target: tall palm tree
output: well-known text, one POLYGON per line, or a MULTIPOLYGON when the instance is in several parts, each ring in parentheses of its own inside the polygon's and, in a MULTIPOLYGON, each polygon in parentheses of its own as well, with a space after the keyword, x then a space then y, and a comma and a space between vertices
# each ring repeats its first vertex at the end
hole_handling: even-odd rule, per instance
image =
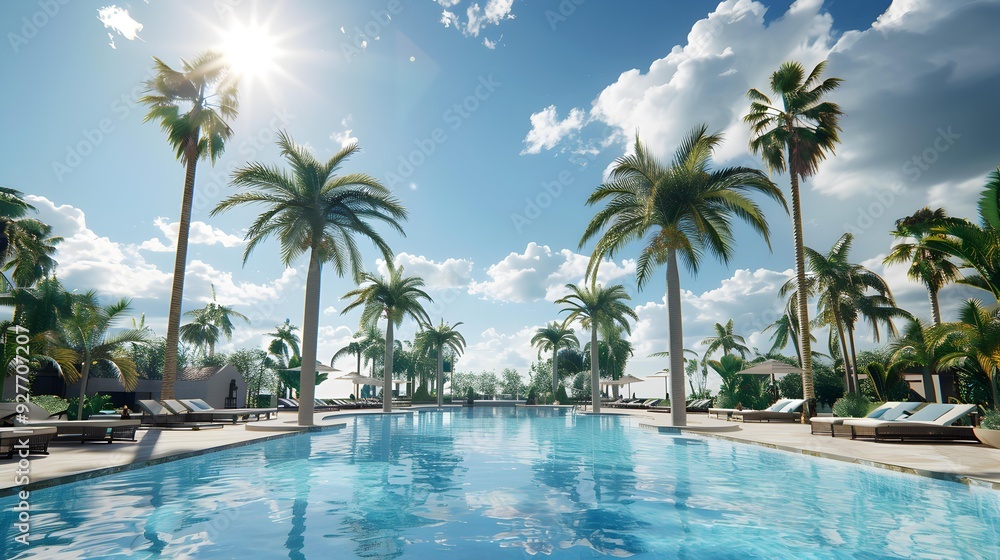
POLYGON ((154 56, 155 77, 145 83, 149 92, 138 101, 150 107, 142 122, 158 121, 175 151, 176 157, 186 168, 167 326, 165 359, 162 384, 162 399, 173 399, 176 375, 179 333, 188 244, 197 162, 207 157, 214 164, 224 151, 226 142, 232 137, 232 130, 226 122, 235 119, 238 113, 238 92, 236 80, 232 77, 221 53, 208 52, 197 55, 192 61, 182 61, 182 71, 175 70, 154 56))
POLYGON ((275 332, 265 335, 273 337, 268 346, 268 353, 278 359, 277 369, 282 369, 286 367, 294 367, 289 363, 294 359, 300 362, 300 338, 295 332, 299 328, 291 324, 289 319, 286 319, 282 325, 276 325, 275 332))
POLYGON ((214 357, 214 348, 222 336, 231 341, 235 328, 233 318, 242 319, 245 323, 250 324, 250 319, 230 306, 221 305, 217 302, 215 288, 211 285, 212 301, 203 308, 188 311, 185 315, 193 318, 192 322, 180 327, 180 336, 183 341, 207 351, 207 356, 214 357))
POLYGON ((63 238, 51 236, 52 227, 38 220, 25 217, 30 212, 35 212, 36 208, 23 200, 23 193, 14 189, 0 187, 0 269, 12 272, 10 277, 0 274, 5 290, 14 287, 28 287, 33 285, 51 272, 56 267, 56 262, 52 257, 57 245, 63 238))
POLYGON ((126 345, 144 345, 150 343, 147 334, 140 329, 126 329, 112 332, 116 325, 130 309, 131 301, 126 298, 105 306, 100 306, 96 291, 89 291, 83 294, 71 296, 72 300, 68 314, 60 317, 58 330, 53 335, 53 344, 48 352, 63 377, 72 382, 79 380, 80 388, 77 418, 83 418, 83 408, 89 374, 93 364, 101 364, 110 368, 120 379, 126 391, 133 391, 139 378, 134 363, 123 350, 126 345))
POLYGON ((361 366, 361 360, 365 348, 359 341, 353 341, 337 351, 332 357, 329 365, 334 368, 334 364, 337 360, 347 356, 356 356, 357 360, 357 366, 356 373, 360 376, 361 366))
POLYGON ((4 333, 3 360, 0 364, 0 391, 2 391, 11 363, 24 358, 33 364, 46 359, 51 340, 49 333, 54 332, 58 329, 60 317, 69 315, 72 296, 55 277, 48 277, 29 287, 14 287, 10 292, 0 292, 0 306, 14 309, 11 320, 0 321, 0 333, 4 333), (23 344, 18 344, 15 336, 11 336, 12 329, 16 329, 15 334, 29 334, 28 354, 25 358, 23 344))
POLYGON ((1000 166, 989 177, 978 204, 980 220, 979 225, 963 220, 954 219, 948 223, 933 228, 931 233, 936 234, 924 239, 924 245, 933 250, 958 258, 960 268, 968 268, 976 271, 955 282, 989 291, 995 299, 1000 299, 1000 228, 1000 166))
POLYGON ((940 228, 959 221, 953 218, 949 218, 942 207, 933 211, 925 207, 912 214, 895 222, 895 229, 891 232, 898 242, 892 248, 889 254, 883 261, 884 265, 899 264, 910 264, 906 274, 910 279, 924 284, 928 291, 931 309, 932 325, 941 324, 941 314, 937 293, 947 284, 953 282, 961 277, 958 267, 948 259, 948 255, 927 245, 925 241, 929 238, 941 238, 940 228))
POLYGON ((452 325, 445 324, 443 318, 437 327, 426 326, 416 334, 415 340, 416 346, 421 353, 427 353, 432 349, 436 350, 437 362, 436 370, 437 378, 437 406, 443 406, 443 369, 445 349, 449 349, 457 355, 461 355, 466 345, 465 338, 454 328, 462 324, 461 321, 452 325))
POLYGON ((557 357, 559 348, 575 348, 579 346, 579 342, 573 330, 556 322, 552 322, 544 327, 538 328, 530 341, 531 345, 538 348, 539 356, 542 352, 551 350, 552 354, 552 373, 553 397, 556 393, 558 388, 558 372, 557 357))
POLYGON ((325 162, 319 161, 305 148, 296 144, 283 130, 277 142, 281 153, 291 168, 290 173, 273 166, 252 163, 234 171, 233 185, 251 190, 230 196, 213 209, 212 216, 242 205, 262 204, 265 208, 247 231, 244 264, 258 244, 275 235, 280 240, 282 261, 287 266, 307 252, 309 259, 307 276, 302 335, 301 404, 298 417, 300 425, 312 425, 322 265, 329 262, 339 277, 350 271, 356 280, 362 277, 361 256, 356 237, 369 239, 388 261, 393 253, 371 222, 381 222, 402 234, 402 228, 398 221, 406 218, 406 211, 390 191, 373 178, 361 173, 338 175, 341 165, 359 149, 352 143, 325 162))
POLYGON ((928 402, 938 402, 940 396, 936 394, 932 376, 933 372, 937 371, 941 362, 941 347, 931 343, 934 337, 930 332, 930 327, 925 326, 919 319, 913 318, 907 323, 900 336, 891 341, 888 348, 890 355, 890 369, 897 370, 908 368, 920 368, 922 375, 922 383, 924 387, 925 397, 928 402))
POLYGON ((733 218, 741 219, 769 243, 769 228, 760 207, 746 195, 758 192, 785 205, 779 189, 759 170, 743 167, 710 169, 712 153, 722 140, 721 134, 708 134, 703 124, 691 132, 678 148, 669 166, 659 162, 637 138, 634 154, 619 158, 610 175, 610 181, 597 188, 587 200, 591 206, 607 200, 607 205, 594 216, 582 237, 581 245, 600 235, 588 266, 588 274, 595 275, 602 259, 610 257, 636 240, 642 240, 643 246, 637 262, 637 278, 640 289, 650 278, 655 267, 667 264, 666 281, 671 381, 672 421, 677 426, 686 425, 683 343, 678 257, 684 262, 692 273, 696 273, 706 250, 724 263, 729 262, 735 252, 732 225, 733 218))
POLYGON ((969 299, 959 307, 959 321, 954 323, 945 323, 931 330, 931 345, 949 345, 949 351, 939 358, 942 365, 953 366, 985 379, 989 384, 992 396, 992 404, 995 409, 1000 409, 1000 397, 998 393, 997 379, 1000 368, 1000 308, 989 308, 977 299, 969 299))
MULTIPOLYGON (((628 358, 634 355, 634 347, 630 342, 622 337, 623 329, 614 323, 599 325, 599 333, 603 334, 604 338, 598 342, 599 371, 612 380, 617 380, 624 376, 625 368, 628 358)), ((613 399, 618 397, 620 384, 611 386, 613 399)), ((585 347, 585 352, 590 352, 590 342, 585 347)))
POLYGON ((383 315, 387 320, 383 383, 383 412, 391 412, 393 359, 393 328, 400 325, 405 317, 409 316, 422 325, 431 322, 420 300, 425 300, 429 303, 433 301, 431 297, 421 289, 424 285, 424 279, 417 277, 408 277, 403 275, 403 267, 396 268, 391 260, 387 258, 388 277, 379 276, 369 273, 363 273, 360 278, 361 286, 345 294, 343 298, 355 298, 342 310, 343 314, 361 306, 361 325, 372 325, 383 315))
MULTIPOLYGON (((801 64, 791 61, 783 63, 770 77, 770 88, 776 98, 780 98, 780 106, 759 90, 752 88, 746 94, 750 102, 750 111, 743 119, 751 128, 750 150, 761 156, 767 168, 777 173, 789 172, 796 273, 796 281, 800 293, 805 293, 806 267, 801 212, 800 182, 815 174, 820 164, 839 142, 839 119, 843 113, 838 105, 824 100, 824 96, 836 89, 843 82, 838 78, 820 79, 827 62, 820 62, 807 77, 801 64)), ((807 400, 802 422, 810 416, 815 399, 813 375, 810 327, 807 298, 798 299, 799 342, 804 396, 807 400)))
POLYGON ((714 336, 707 337, 701 343, 707 345, 703 359, 707 362, 710 355, 720 348, 722 349, 724 355, 729 355, 734 351, 739 353, 745 359, 750 350, 745 344, 745 338, 734 333, 734 321, 731 319, 724 325, 717 323, 713 326, 714 336))
MULTIPOLYGON (((371 377, 376 377, 376 368, 384 364, 384 360, 386 347, 386 340, 385 333, 378 327, 377 323, 371 323, 363 326, 354 334, 354 338, 358 339, 362 347, 364 360, 365 364, 371 363, 371 377)), ((360 368, 358 371, 360 375, 360 368)))
POLYGON ((595 283, 582 289, 573 283, 565 286, 572 293, 554 302, 566 306, 560 311, 568 313, 564 325, 568 325, 575 321, 579 321, 582 327, 591 331, 590 351, 591 361, 592 408, 594 413, 600 413, 600 391, 598 341, 598 332, 601 324, 618 324, 626 333, 631 333, 628 318, 638 321, 638 316, 626 302, 631 299, 621 284, 606 287, 595 283))

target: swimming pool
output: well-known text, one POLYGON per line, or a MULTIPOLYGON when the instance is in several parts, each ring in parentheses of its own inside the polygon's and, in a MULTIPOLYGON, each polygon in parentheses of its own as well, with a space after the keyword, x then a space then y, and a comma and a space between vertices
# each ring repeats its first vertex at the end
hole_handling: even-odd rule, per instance
POLYGON ((639 428, 637 417, 592 416, 551 409, 476 408, 348 418, 344 429, 285 438, 32 492, 32 544, 27 549, 13 542, 13 497, 0 500, 6 558, 512 558, 540 555, 555 558, 629 557, 636 558, 772 558, 791 557, 828 558, 939 557, 1000 558, 1000 492, 707 438, 664 434, 639 428))

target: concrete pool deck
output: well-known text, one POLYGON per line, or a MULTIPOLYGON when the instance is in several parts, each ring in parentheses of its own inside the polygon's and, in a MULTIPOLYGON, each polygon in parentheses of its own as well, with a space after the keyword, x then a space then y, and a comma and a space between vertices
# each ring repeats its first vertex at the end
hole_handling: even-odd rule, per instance
MULTIPOLYGON (((734 441, 938 478, 992 487, 1000 491, 1000 450, 974 444, 878 443, 810 434, 809 426, 789 423, 736 423, 710 418, 703 414, 688 414, 688 427, 680 430, 734 441)), ((296 434, 300 430, 294 429, 295 412, 282 412, 273 420, 226 426, 220 429, 191 431, 179 430, 139 429, 136 442, 120 441, 110 444, 52 440, 48 456, 34 455, 29 457, 29 489, 33 489, 179 459, 218 450, 296 434)), ((11 460, 0 460, 0 496, 16 493, 24 485, 17 483, 20 467, 16 458, 11 460)), ((638 418, 640 425, 655 429, 671 427, 668 414, 634 410, 604 409, 602 413, 627 414, 638 418)), ((316 413, 317 429, 336 429, 346 424, 346 416, 381 413, 380 409, 316 413)), ((400 412, 417 409, 403 408, 400 412)))

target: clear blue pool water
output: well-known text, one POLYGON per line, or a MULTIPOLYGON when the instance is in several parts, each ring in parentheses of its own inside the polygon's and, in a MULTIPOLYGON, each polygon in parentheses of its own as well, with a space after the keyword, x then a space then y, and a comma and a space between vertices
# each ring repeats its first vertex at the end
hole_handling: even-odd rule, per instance
POLYGON ((297 436, 32 492, 32 544, 27 549, 13 542, 13 498, 1 499, 4 558, 318 558, 583 558, 1000 558, 1000 492, 711 439, 666 434, 639 428, 637 418, 578 415, 564 412, 477 408, 349 418, 345 429, 297 436))

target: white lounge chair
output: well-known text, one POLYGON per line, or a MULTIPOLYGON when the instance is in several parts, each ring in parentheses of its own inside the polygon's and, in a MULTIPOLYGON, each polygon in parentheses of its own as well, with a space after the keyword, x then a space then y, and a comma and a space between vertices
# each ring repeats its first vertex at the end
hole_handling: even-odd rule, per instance
MULTIPOLYGON (((894 402, 890 401, 882 404, 867 414, 864 418, 874 420, 893 420, 904 414, 915 409, 923 403, 915 402, 894 402)), ((847 420, 854 420, 859 418, 837 417, 812 417, 810 420, 812 434, 830 435, 834 437, 838 435, 836 427, 841 426, 847 420)), ((850 430, 846 430, 846 435, 850 435, 850 430)))
POLYGON ((863 437, 870 437, 877 441, 889 439, 902 441, 907 440, 944 440, 953 441, 962 440, 977 441, 971 426, 952 426, 955 422, 976 410, 976 406, 968 404, 928 404, 911 415, 894 420, 887 421, 883 419, 854 419, 846 420, 843 425, 851 430, 852 439, 863 437))

